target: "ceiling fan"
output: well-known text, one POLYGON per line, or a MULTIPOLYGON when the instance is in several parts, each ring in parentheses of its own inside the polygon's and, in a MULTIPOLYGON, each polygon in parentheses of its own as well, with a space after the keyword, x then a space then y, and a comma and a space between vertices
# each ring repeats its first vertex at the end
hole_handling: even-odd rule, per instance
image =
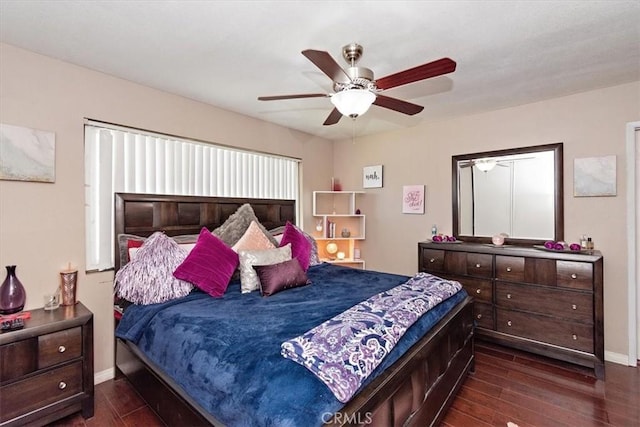
POLYGON ((409 115, 414 115, 422 111, 424 107, 405 101, 379 94, 381 91, 422 80, 450 73, 456 70, 456 62, 448 58, 444 58, 386 76, 376 80, 373 71, 367 68, 355 66, 363 53, 363 47, 355 42, 342 47, 342 56, 350 66, 345 70, 334 60, 328 52, 315 50, 305 50, 301 53, 306 57, 333 81, 334 94, 316 93, 257 97, 262 101, 322 97, 330 97, 335 107, 329 115, 323 124, 328 125, 336 124, 343 115, 355 118, 365 113, 372 104, 409 115))

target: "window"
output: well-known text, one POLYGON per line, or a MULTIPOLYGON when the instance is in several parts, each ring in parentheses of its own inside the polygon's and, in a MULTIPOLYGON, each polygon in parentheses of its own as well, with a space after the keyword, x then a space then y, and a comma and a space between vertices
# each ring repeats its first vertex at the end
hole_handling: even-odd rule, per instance
POLYGON ((85 195, 86 217, 86 270, 105 270, 114 266, 113 211, 114 192, 206 196, 269 198, 298 200, 299 187, 298 182, 299 160, 273 155, 244 151, 227 147, 94 122, 85 123, 85 195))

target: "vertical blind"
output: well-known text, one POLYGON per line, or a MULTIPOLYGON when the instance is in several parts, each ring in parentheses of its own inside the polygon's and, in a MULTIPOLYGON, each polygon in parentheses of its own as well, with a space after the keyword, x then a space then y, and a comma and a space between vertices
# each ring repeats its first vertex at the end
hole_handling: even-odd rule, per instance
POLYGON ((298 200, 299 191, 298 186, 299 160, 271 155, 238 150, 221 146, 123 128, 85 124, 86 270, 105 270, 113 267, 114 263, 114 212, 114 192, 203 196, 265 198, 298 200))

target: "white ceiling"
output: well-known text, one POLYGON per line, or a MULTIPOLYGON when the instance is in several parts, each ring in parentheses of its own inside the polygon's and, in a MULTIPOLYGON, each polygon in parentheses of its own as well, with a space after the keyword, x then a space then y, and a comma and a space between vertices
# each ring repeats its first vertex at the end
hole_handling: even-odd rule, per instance
POLYGON ((331 139, 350 138, 353 131, 351 120, 344 118, 335 126, 321 125, 333 107, 328 98, 317 98, 263 102, 256 99, 260 95, 331 92, 332 82, 299 52, 305 49, 326 50, 342 65, 341 47, 354 41, 364 46, 364 54, 358 65, 371 68, 378 78, 446 56, 458 63, 455 73, 391 89, 383 94, 425 106, 424 111, 412 117, 374 106, 355 122, 358 136, 413 126, 420 123, 513 106, 602 87, 640 80, 640 1, 196 1, 28 1, 0 0, 0 41, 9 44, 280 125, 331 139))

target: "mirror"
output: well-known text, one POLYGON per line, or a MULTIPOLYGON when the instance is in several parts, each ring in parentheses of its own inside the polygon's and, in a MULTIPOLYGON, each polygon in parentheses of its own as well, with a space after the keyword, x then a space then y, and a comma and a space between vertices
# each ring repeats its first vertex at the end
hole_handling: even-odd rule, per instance
POLYGON ((563 222, 563 162, 562 143, 452 156, 453 235, 458 239, 469 242, 490 243, 493 235, 505 233, 509 236, 504 243, 525 245, 542 243, 547 240, 563 240, 564 229, 563 222))

